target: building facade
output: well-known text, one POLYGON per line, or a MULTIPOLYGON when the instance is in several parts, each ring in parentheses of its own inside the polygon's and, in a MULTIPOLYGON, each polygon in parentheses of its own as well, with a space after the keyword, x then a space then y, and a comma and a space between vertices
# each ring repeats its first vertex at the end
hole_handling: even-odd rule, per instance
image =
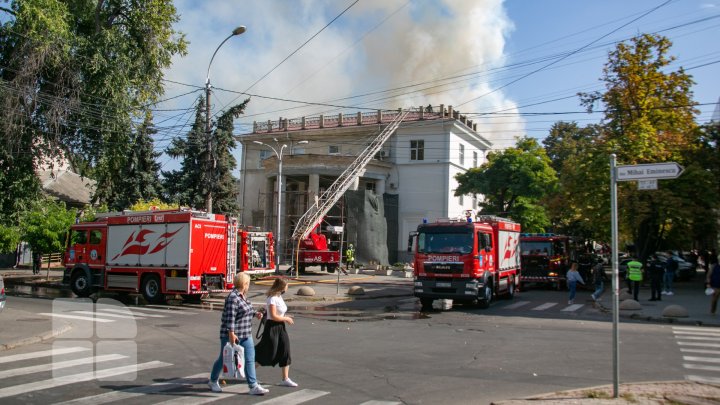
MULTIPOLYGON (((366 242, 357 246, 356 256, 360 262, 410 262, 407 246, 408 235, 424 220, 463 216, 465 211, 477 209, 478 195, 453 196, 457 185, 454 175, 484 164, 491 142, 476 131, 476 125, 447 106, 423 107, 412 111, 366 167, 347 193, 368 199, 367 210, 359 212, 343 197, 328 215, 328 225, 346 225, 346 243, 366 242), (357 226, 359 217, 381 204, 385 236, 380 227, 357 226), (387 255, 373 251, 367 237, 387 248, 387 255), (370 232, 374 235, 359 235, 358 232, 370 232)), ((349 115, 320 116, 255 123, 253 132, 239 136, 242 148, 239 202, 242 209, 241 220, 246 224, 277 232, 277 181, 279 165, 278 152, 282 151, 281 229, 280 236, 284 261, 288 262, 291 245, 288 240, 298 219, 322 194, 399 112, 395 111, 374 111, 349 115)))

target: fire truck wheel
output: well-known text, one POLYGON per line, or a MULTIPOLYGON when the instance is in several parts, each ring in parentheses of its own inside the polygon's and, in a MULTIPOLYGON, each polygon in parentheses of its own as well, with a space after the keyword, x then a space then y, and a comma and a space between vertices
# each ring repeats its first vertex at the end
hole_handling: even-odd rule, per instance
POLYGON ((479 293, 478 302, 478 306, 483 309, 489 308, 492 298, 493 292, 490 284, 493 281, 489 280, 488 281, 483 288, 479 293))
POLYGON ((183 294, 182 297, 185 302, 193 304, 200 304, 202 301, 203 295, 201 294, 183 294))
POLYGON ((71 288, 74 293, 79 297, 83 298, 87 297, 91 295, 92 291, 91 281, 88 274, 85 270, 80 269, 76 269, 72 274, 71 283, 71 288))
POLYGON ((511 277, 508 281, 508 292, 506 296, 507 299, 513 299, 515 295, 515 280, 512 278, 511 277))
POLYGON ((337 266, 333 264, 328 264, 327 267, 327 272, 330 273, 335 273, 336 269, 337 266))
POLYGON ((432 305, 434 300, 430 298, 420 298, 421 308, 421 310, 426 311, 428 311, 432 310, 432 305))
POLYGON ((299 265, 298 266, 298 270, 300 274, 305 274, 306 272, 306 270, 305 265, 301 264, 299 265))
POLYGON ((146 301, 153 304, 160 303, 163 301, 164 296, 161 292, 161 286, 159 278, 157 275, 152 274, 144 277, 142 281, 141 290, 142 294, 146 301))

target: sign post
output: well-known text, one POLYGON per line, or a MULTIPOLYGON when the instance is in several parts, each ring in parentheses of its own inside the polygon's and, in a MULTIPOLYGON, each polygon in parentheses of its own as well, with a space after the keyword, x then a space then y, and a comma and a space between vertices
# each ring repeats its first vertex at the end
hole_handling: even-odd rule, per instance
POLYGON ((618 229, 617 196, 617 181, 637 181, 640 190, 657 189, 657 179, 673 179, 679 177, 684 168, 675 162, 616 166, 616 154, 610 154, 610 183, 611 205, 611 239, 612 286, 613 294, 612 299, 613 313, 613 398, 619 398, 619 302, 618 257, 618 229))

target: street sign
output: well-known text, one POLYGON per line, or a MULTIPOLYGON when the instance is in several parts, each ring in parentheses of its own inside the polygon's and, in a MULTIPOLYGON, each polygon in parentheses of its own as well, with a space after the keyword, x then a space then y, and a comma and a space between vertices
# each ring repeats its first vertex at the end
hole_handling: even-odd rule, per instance
POLYGON ((657 179, 652 179, 650 180, 638 180, 638 190, 657 190, 658 186, 658 184, 657 179))
POLYGON ((683 167, 675 162, 668 162, 664 163, 660 163, 633 165, 617 166, 616 171, 616 177, 617 181, 645 180, 660 179, 671 179, 676 178, 683 172, 683 167))

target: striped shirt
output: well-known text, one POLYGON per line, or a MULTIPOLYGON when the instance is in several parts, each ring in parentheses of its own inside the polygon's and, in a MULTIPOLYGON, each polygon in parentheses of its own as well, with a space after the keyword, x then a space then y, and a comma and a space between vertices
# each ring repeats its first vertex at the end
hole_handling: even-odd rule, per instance
POLYGON ((257 313, 250 302, 237 289, 233 289, 226 299, 221 319, 220 337, 229 337, 228 333, 231 331, 236 335, 238 339, 247 338, 252 336, 252 319, 257 313))

